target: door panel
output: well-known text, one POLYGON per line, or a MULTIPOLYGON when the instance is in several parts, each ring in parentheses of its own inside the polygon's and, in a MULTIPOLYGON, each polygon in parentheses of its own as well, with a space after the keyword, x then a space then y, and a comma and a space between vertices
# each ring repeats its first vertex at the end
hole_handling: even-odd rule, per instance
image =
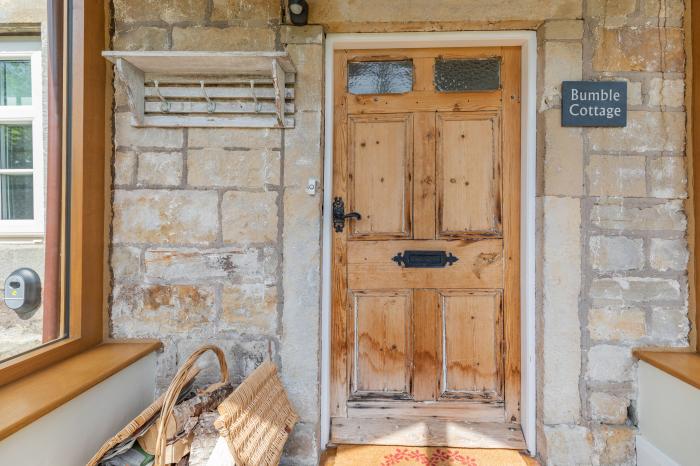
POLYGON ((502 389, 503 371, 501 354, 502 325, 500 292, 440 292, 440 301, 442 316, 444 354, 443 359, 442 396, 448 397, 475 396, 493 400, 502 398, 502 389))
POLYGON ((365 116, 351 116, 349 120, 349 152, 348 185, 350 192, 350 207, 362 215, 362 221, 352 221, 351 237, 362 237, 368 239, 383 237, 410 237, 411 197, 412 147, 413 135, 412 114, 399 115, 365 116))
POLYGON ((410 344, 411 292, 403 291, 366 292, 354 290, 352 298, 354 313, 355 338, 353 343, 355 367, 353 396, 401 396, 408 397, 411 359, 410 344))
POLYGON ((355 211, 363 217, 347 221, 333 233, 331 352, 331 442, 420 445, 430 443, 488 445, 489 435, 501 436, 498 441, 515 449, 523 446, 521 432, 513 427, 519 418, 520 375, 519 322, 520 119, 519 72, 520 48, 335 51, 335 56, 334 137, 333 196, 346 200, 346 212, 355 211), (434 61, 443 57, 500 58, 502 90, 484 92, 437 92, 434 87, 434 61), (347 62, 352 61, 414 60, 414 90, 401 94, 353 95, 347 94, 347 62), (405 263, 409 251, 440 252, 449 263, 405 263), (450 435, 436 440, 450 425, 447 420, 468 421, 468 440, 450 435), (423 424, 429 430, 412 428, 423 424))
POLYGON ((463 237, 476 234, 499 236, 501 233, 500 184, 501 180, 500 171, 499 125, 497 115, 493 113, 461 113, 437 114, 437 173, 438 220, 440 237, 463 237))
POLYGON ((485 239, 477 241, 397 240, 390 241, 352 241, 348 243, 348 286, 352 289, 441 288, 503 288, 503 239, 485 239), (399 253, 407 250, 443 250, 456 256, 459 260, 452 265, 441 268, 409 268, 400 266, 391 259, 399 253))

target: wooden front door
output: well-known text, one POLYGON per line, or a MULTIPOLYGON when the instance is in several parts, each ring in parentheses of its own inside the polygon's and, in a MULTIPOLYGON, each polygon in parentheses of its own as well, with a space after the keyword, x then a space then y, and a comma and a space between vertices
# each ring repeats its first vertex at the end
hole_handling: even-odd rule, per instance
POLYGON ((367 50, 339 50, 334 55, 334 216, 332 286, 331 442, 340 443, 525 448, 520 427, 520 297, 519 278, 520 196, 520 48, 367 50))

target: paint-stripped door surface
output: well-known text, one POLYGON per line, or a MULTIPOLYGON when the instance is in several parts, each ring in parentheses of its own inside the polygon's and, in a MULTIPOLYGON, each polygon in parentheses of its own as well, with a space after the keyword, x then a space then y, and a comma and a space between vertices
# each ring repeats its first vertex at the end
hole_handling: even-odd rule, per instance
POLYGON ((337 207, 342 202, 347 219, 336 208, 333 238, 331 378, 331 442, 470 447, 525 448, 520 427, 519 212, 520 196, 520 48, 514 48, 455 49, 345 50, 334 53, 334 196, 337 207))

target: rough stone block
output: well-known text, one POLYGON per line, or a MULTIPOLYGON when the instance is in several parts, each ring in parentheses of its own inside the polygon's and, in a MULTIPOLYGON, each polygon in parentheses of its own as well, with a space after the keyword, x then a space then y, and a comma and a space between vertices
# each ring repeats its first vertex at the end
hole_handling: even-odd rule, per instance
POLYGON ((168 47, 168 34, 167 29, 159 27, 147 26, 143 26, 130 29, 119 28, 115 31, 113 39, 113 48, 116 50, 166 50, 168 47))
POLYGON ((623 382, 632 380, 634 374, 632 370, 634 365, 634 360, 631 354, 630 348, 626 347, 601 344, 591 347, 588 353, 587 378, 592 381, 599 382, 623 382))
POLYGON ((626 398, 603 392, 595 392, 590 394, 589 399, 592 420, 598 422, 609 424, 624 424, 627 419, 627 411, 630 401, 626 398))
POLYGON ((686 271, 689 257, 688 245, 685 239, 668 239, 652 238, 650 244, 650 256, 649 261, 652 268, 661 271, 667 271, 671 270, 681 272, 686 271))
POLYGON ((206 243, 215 241, 218 235, 219 223, 217 212, 218 196, 217 192, 158 190, 141 190, 131 191, 115 190, 113 207, 114 211, 113 225, 115 242, 140 243, 160 243, 164 244, 181 243, 206 243))
POLYGON ((289 390, 290 397, 304 421, 311 423, 317 422, 319 411, 319 394, 317 389, 309 390, 309 380, 316 384, 320 380, 319 369, 320 350, 318 339, 310 340, 307 335, 318 335, 320 318, 321 251, 320 247, 321 213, 319 197, 311 197, 301 190, 286 190, 284 198, 285 216, 283 244, 284 258, 283 270, 284 282, 284 309, 282 317, 283 335, 281 348, 282 366, 282 378, 289 390))
POLYGON ((686 225, 686 219, 681 201, 672 201, 651 206, 636 206, 623 203, 599 203, 594 205, 591 211, 591 221, 593 225, 603 229, 620 230, 640 230, 647 231, 664 230, 685 231, 686 225))
POLYGON ((264 192, 260 193, 229 191, 224 194, 221 208, 222 212, 223 238, 224 242, 233 243, 260 243, 277 241, 278 221, 277 192, 264 192))
POLYGON ((582 17, 582 0, 522 0, 496 9, 493 0, 443 0, 431 3, 429 8, 422 2, 403 2, 400 9, 394 0, 356 0, 352 2, 345 0, 312 0, 309 18, 309 24, 325 24, 332 23, 338 27, 344 26, 344 31, 356 30, 359 24, 392 20, 403 23, 416 22, 425 22, 454 21, 458 18, 466 18, 473 22, 493 22, 509 20, 558 19, 576 19, 582 17))
POLYGON ((685 81, 681 79, 672 79, 652 78, 649 83, 648 96, 648 103, 653 106, 674 107, 683 107, 685 103, 685 81))
POLYGON ((581 43, 575 42, 565 42, 547 41, 544 46, 544 69, 542 99, 539 111, 543 111, 560 104, 561 100, 561 82, 568 80, 580 80, 582 77, 582 47, 581 43))
POLYGON ((615 271, 623 271, 639 269, 643 267, 645 260, 643 248, 643 240, 630 238, 619 236, 594 236, 590 238, 590 244, 591 262, 594 269, 606 272, 615 271))
POLYGON ((114 179, 113 181, 115 185, 133 185, 137 162, 137 155, 132 151, 120 151, 122 150, 116 152, 114 166, 114 179))
POLYGON ((583 20, 554 20, 545 22, 544 27, 544 38, 547 40, 580 40, 583 36, 583 20))
POLYGON ((616 71, 683 72, 685 62, 683 32, 681 28, 633 27, 623 27, 618 29, 599 28, 594 30, 595 44, 593 59, 593 70, 598 71, 616 71), (659 45, 662 38, 663 50, 659 45))
POLYGON ((275 50, 275 31, 268 27, 227 27, 223 28, 215 27, 195 26, 193 27, 174 27, 172 34, 172 50, 239 51, 275 50))
POLYGON ((544 425, 544 433, 547 447, 546 452, 548 466, 565 466, 586 465, 591 463, 591 459, 593 455, 593 438, 591 433, 586 427, 580 426, 562 425, 550 426, 544 425))
POLYGON ((322 44, 324 39, 324 33, 323 26, 317 25, 298 26, 288 25, 282 25, 280 28, 281 44, 322 44))
POLYGON ((595 449, 599 456, 599 464, 604 465, 627 466, 634 466, 637 464, 635 450, 635 429, 630 426, 607 426, 606 425, 593 427, 593 434, 595 449))
POLYGON ((138 282, 142 280, 141 249, 136 247, 124 246, 113 246, 111 253, 111 263, 113 279, 119 282, 138 282))
POLYGON ((144 256, 145 268, 145 277, 147 281, 174 283, 204 283, 218 279, 226 279, 246 283, 250 282, 259 283, 267 282, 269 278, 264 269, 264 263, 259 249, 251 248, 230 248, 208 249, 180 248, 176 249, 168 248, 148 249, 144 256))
POLYGON ((685 145, 685 114, 680 112, 659 112, 629 111, 628 116, 628 125, 624 128, 594 128, 588 132, 591 150, 597 151, 636 152, 640 153, 666 151, 683 152, 685 145))
POLYGON ((680 199, 687 197, 687 172, 684 161, 684 157, 661 157, 649 160, 649 186, 650 195, 657 198, 680 199))
POLYGON ((642 156, 625 156, 591 155, 587 171, 589 194, 595 196, 642 197, 646 196, 646 158, 642 156))
POLYGON ((304 187, 309 177, 314 177, 321 180, 323 167, 322 163, 323 157, 321 151, 322 129, 321 112, 304 112, 297 115, 296 128, 285 130, 285 155, 284 159, 285 169, 285 185, 289 187, 293 186, 304 187))
POLYGON ((211 21, 217 21, 236 22, 256 20, 267 22, 278 20, 280 16, 281 8, 279 0, 213 0, 212 4, 211 21))
POLYGON ((29 2, 13 0, 0 0, 0 23, 40 23, 46 21, 47 13, 47 6, 45 2, 29 2))
POLYGON ((212 325, 215 315, 214 303, 215 297, 214 287, 185 285, 145 285, 115 285, 113 292, 112 321, 115 333, 119 335, 134 337, 157 337, 169 335, 186 335, 190 332, 212 325))
POLYGON ((119 113, 114 115, 115 127, 115 145, 118 147, 141 147, 162 149, 181 148, 183 144, 183 132, 181 129, 149 128, 139 128, 131 126, 130 120, 132 116, 128 113, 119 113))
POLYGON ((598 19, 606 28, 613 28, 625 25, 628 21, 628 17, 634 13, 636 8, 636 0, 617 0, 613 1, 605 0, 588 0, 587 5, 586 12, 588 16, 598 19))
POLYGON ((659 18, 666 19, 674 19, 679 20, 683 18, 685 7, 683 0, 641 0, 641 10, 643 15, 649 18, 652 18, 658 21, 659 18))
POLYGON ((216 149, 206 149, 200 150, 190 149, 188 153, 187 165, 188 169, 188 185, 193 186, 232 187, 256 188, 261 189, 266 185, 279 185, 281 165, 280 158, 280 152, 268 150, 231 151, 216 149))
POLYGON ((241 333, 255 335, 274 335, 277 330, 278 313, 277 308, 277 286, 271 286, 260 283, 256 284, 228 285, 224 286, 222 297, 222 323, 228 328, 232 328, 241 333))
POLYGON ((577 196, 583 194, 583 142, 581 128, 566 128, 561 126, 561 116, 559 110, 548 110, 545 114, 545 143, 544 178, 544 190, 546 195, 558 195, 577 196))
POLYGON ((147 152, 139 155, 137 181, 140 186, 152 185, 157 186, 177 186, 181 183, 183 171, 183 158, 181 153, 173 152, 147 152))
POLYGON ((296 77, 294 102, 297 112, 297 116, 299 111, 312 111, 321 112, 323 99, 323 66, 324 62, 323 57, 324 50, 322 45, 296 45, 292 44, 287 46, 287 50, 297 69, 296 77))
POLYGON ((579 383, 581 356, 581 332, 578 311, 578 303, 581 279, 580 252, 580 200, 569 198, 545 197, 543 207, 544 211, 543 240, 543 333, 542 341, 543 349, 543 365, 542 398, 543 420, 547 424, 570 423, 577 422, 580 417, 580 406, 579 383))
POLYGON ((149 22, 162 21, 168 23, 180 22, 184 21, 191 22, 199 22, 204 21, 207 8, 207 0, 114 0, 114 16, 117 22, 149 22))
POLYGON ((668 344, 675 346, 684 346, 687 344, 690 325, 688 317, 688 311, 686 307, 677 308, 665 307, 654 307, 652 310, 651 323, 651 336, 655 343, 668 344))
POLYGON ((615 277, 611 278, 594 279, 591 285, 590 292, 590 296, 595 299, 611 300, 616 301, 642 302, 654 300, 673 300, 682 298, 682 289, 681 285, 677 280, 671 279, 652 278, 642 277, 615 277))
POLYGON ((279 150, 282 146, 281 139, 282 130, 271 128, 258 129, 238 128, 225 129, 213 128, 192 128, 188 130, 188 145, 190 149, 195 148, 229 149, 234 150, 239 150, 260 149, 271 150, 275 149, 279 150))
POLYGON ((318 449, 317 428, 315 423, 306 423, 302 422, 296 425, 287 442, 284 449, 283 458, 280 464, 283 466, 313 466, 319 464, 318 457, 318 449))
POLYGON ((646 334, 646 317, 644 311, 640 309, 615 306, 609 306, 605 307, 591 309, 588 319, 588 328, 591 339, 598 341, 615 341, 630 342, 642 339, 646 334))

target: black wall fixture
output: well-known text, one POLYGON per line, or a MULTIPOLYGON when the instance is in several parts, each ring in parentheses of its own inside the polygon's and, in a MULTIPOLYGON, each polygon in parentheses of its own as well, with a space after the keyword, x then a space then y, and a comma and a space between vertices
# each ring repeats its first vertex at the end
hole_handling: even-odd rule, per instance
POLYGON ((289 10, 289 13, 292 24, 299 26, 303 26, 307 24, 308 20, 308 14, 309 8, 306 0, 289 0, 288 6, 289 10))

